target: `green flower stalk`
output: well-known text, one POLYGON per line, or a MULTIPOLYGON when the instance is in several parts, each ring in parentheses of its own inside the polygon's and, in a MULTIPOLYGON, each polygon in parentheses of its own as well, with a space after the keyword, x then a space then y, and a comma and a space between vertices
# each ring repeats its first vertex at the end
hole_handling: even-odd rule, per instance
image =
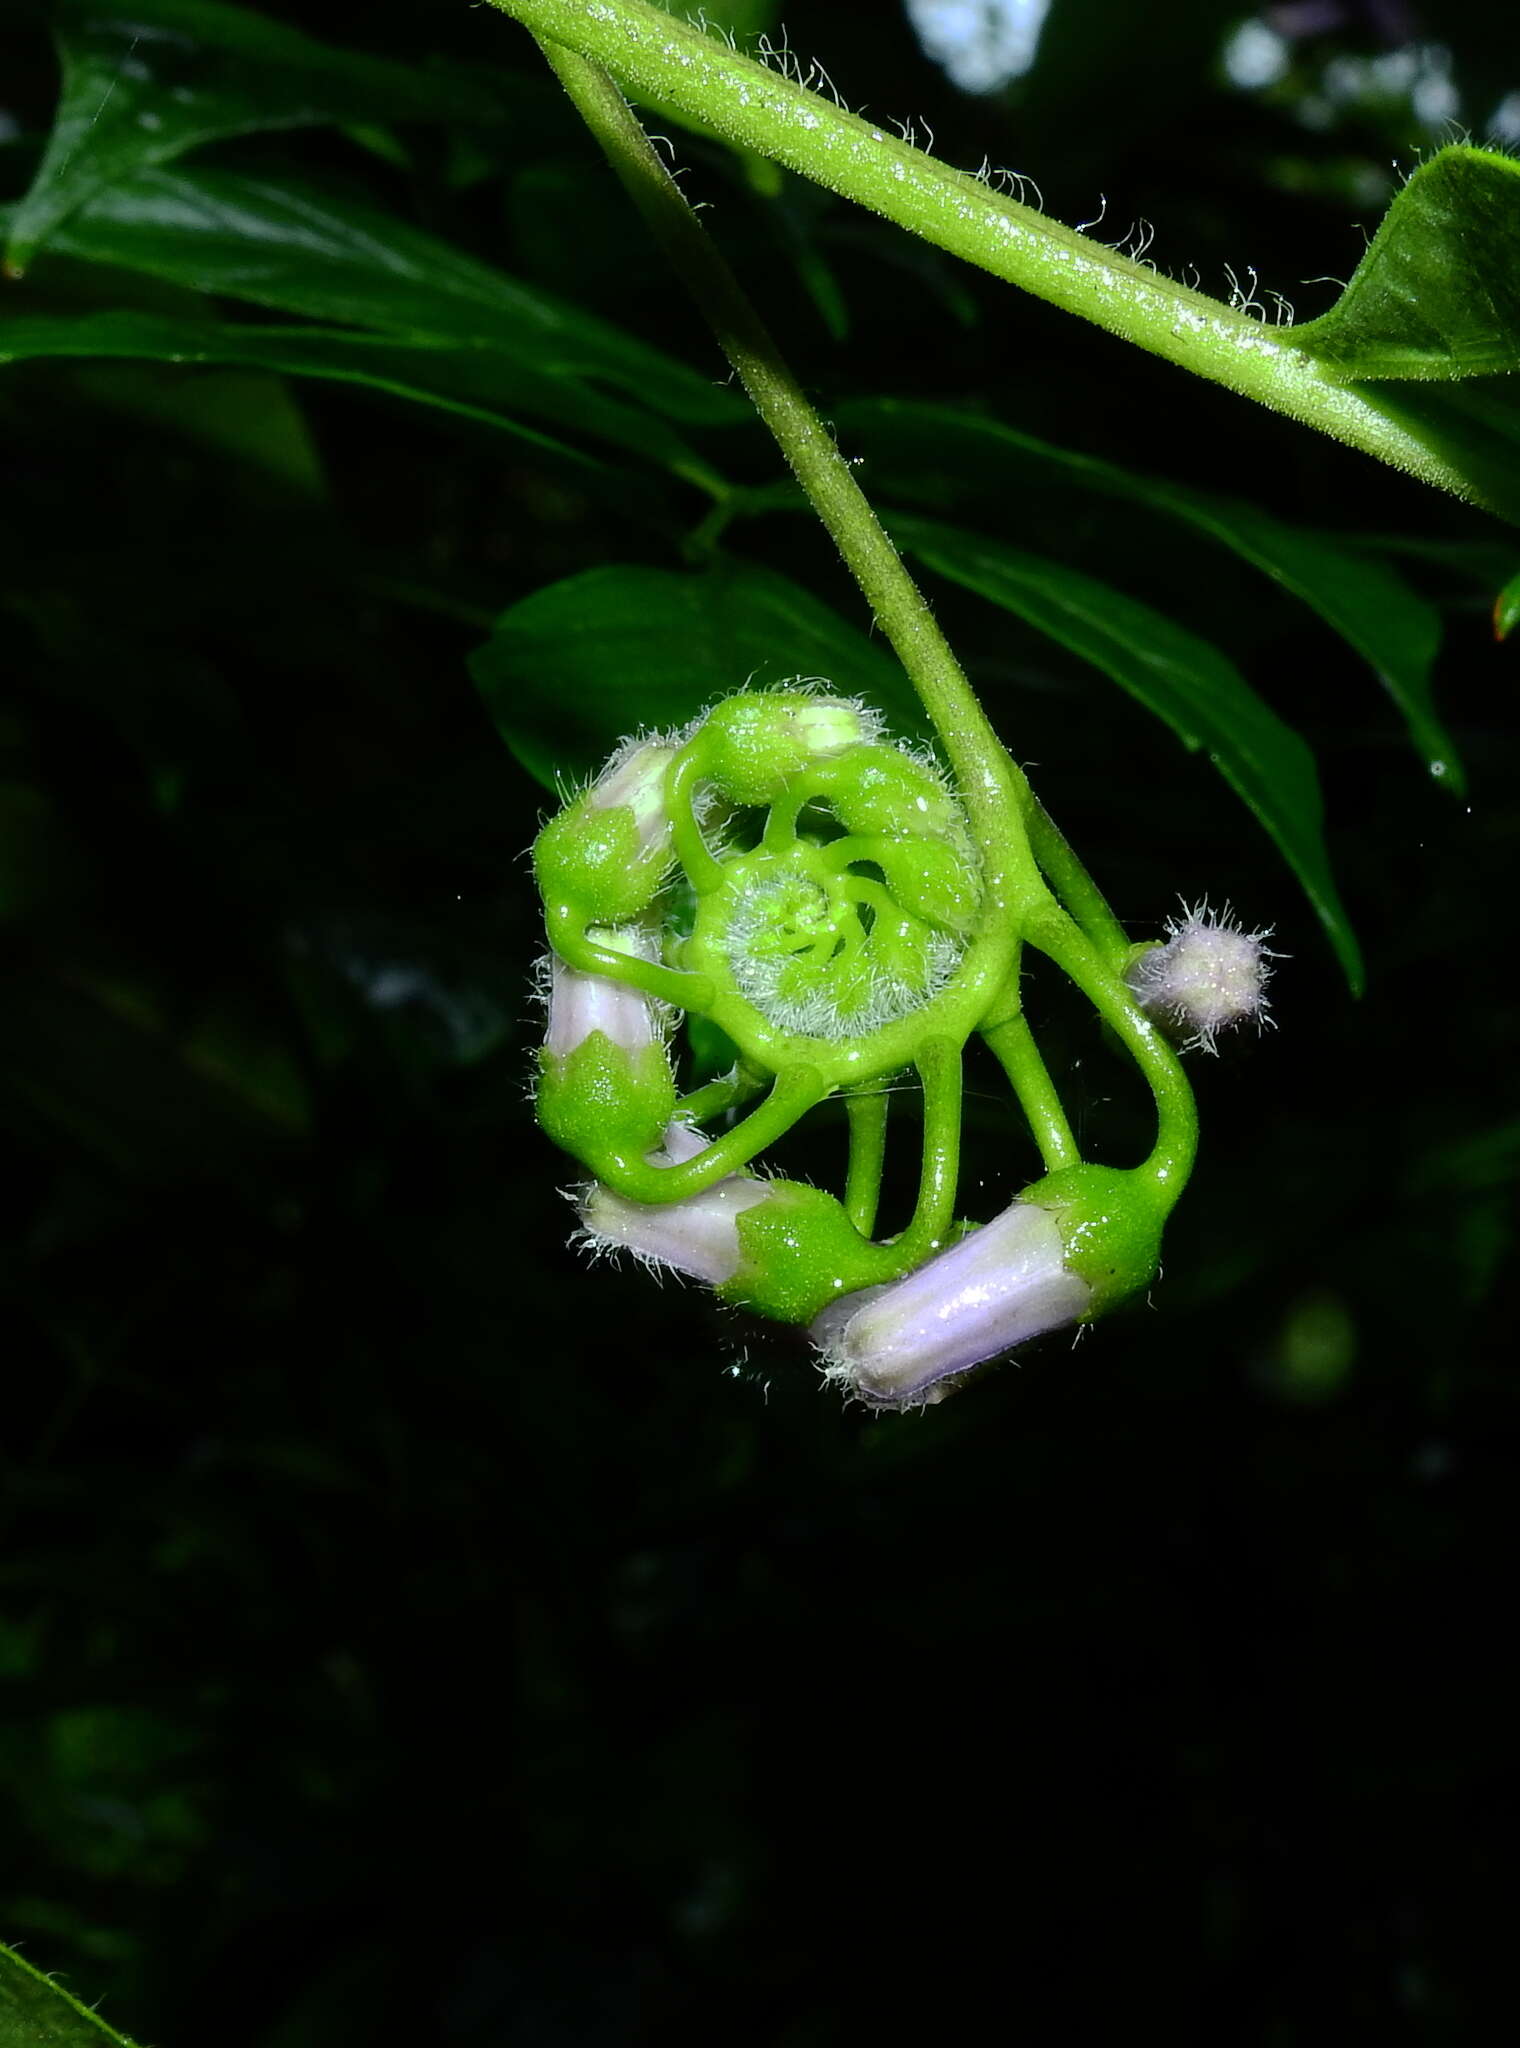
POLYGON ((1137 952, 992 729, 960 666, 822 424, 609 77, 587 59, 548 43, 544 52, 701 309, 855 578, 921 700, 937 739, 934 753, 893 740, 872 708, 812 687, 732 691, 684 730, 626 741, 592 785, 545 825, 533 852, 552 952, 537 1107, 546 1130, 594 1176, 577 1200, 586 1241, 686 1274, 754 1313, 809 1327, 825 1377, 875 1408, 934 1402, 989 1359, 1053 1327, 1090 1321, 1153 1277, 1164 1220, 1184 1188, 1197 1143, 1193 1099, 1169 1041, 1126 979, 1137 952), (1075 983, 1135 1061, 1155 1100, 1158 1130, 1150 1156, 1125 1171, 1085 1161, 1021 1005, 1026 950, 1040 951, 1075 983), (958 1217, 963 1052, 977 1033, 997 1056, 1046 1172, 984 1227, 958 1217), (799 1120, 836 1094, 846 1106, 851 1147, 842 1194, 764 1175, 758 1162, 799 1120), (921 1122, 918 1196, 906 1228, 875 1236, 891 1100, 904 1076, 916 1080, 921 1122), (681 1018, 725 1035, 735 1054, 729 1071, 681 1093, 681 1018))

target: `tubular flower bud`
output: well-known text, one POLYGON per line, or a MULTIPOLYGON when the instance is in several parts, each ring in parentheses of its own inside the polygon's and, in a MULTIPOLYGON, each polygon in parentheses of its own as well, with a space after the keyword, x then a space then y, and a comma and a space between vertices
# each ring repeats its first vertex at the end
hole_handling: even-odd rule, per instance
POLYGON ((1167 942, 1147 949, 1130 965, 1125 979, 1143 1008, 1174 1028, 1182 1036, 1185 1048, 1215 1051, 1218 1033, 1251 1019, 1263 1026, 1268 1005, 1265 989, 1274 956, 1265 945, 1271 928, 1247 933, 1227 908, 1218 915, 1203 903, 1166 923, 1167 942))
MULTIPOLYGON (((580 972, 551 954, 547 964, 548 1026, 540 1058, 535 1111, 544 1130, 601 1175, 614 1174, 622 1163, 639 1160, 657 1146, 676 1105, 676 1089, 666 1045, 666 1019, 659 1005, 639 990, 603 976, 580 972)), ((636 959, 651 960, 658 954, 655 935, 638 927, 594 928, 588 935, 600 944, 636 959)))
MULTIPOLYGON (((597 1250, 628 1250, 644 1263, 673 1269, 717 1288, 735 1277, 744 1256, 737 1226, 740 1215, 768 1198, 770 1184, 751 1175, 736 1174, 695 1196, 673 1203, 653 1205, 630 1201, 601 1186, 594 1186, 578 1206, 586 1241, 597 1250)), ((683 1126, 672 1124, 666 1134, 665 1160, 683 1162, 705 1148, 705 1141, 683 1126)))
POLYGON ((640 916, 656 898, 672 862, 672 830, 665 803, 665 776, 677 749, 661 739, 635 739, 620 746, 596 782, 543 827, 533 850, 538 882, 548 906, 569 908, 590 923, 621 924, 640 916))
POLYGON ((868 1289, 832 1304, 815 1319, 810 1333, 825 1358, 825 1378, 844 1385, 875 1408, 903 1408, 936 1403, 970 1369, 1052 1329, 1092 1319, 1145 1284, 1155 1274, 1164 1209, 1153 1187, 1133 1173, 1084 1164, 1057 1170, 1029 1188, 1006 1211, 892 1285, 868 1289))
POLYGON ((590 808, 603 811, 627 807, 634 816, 639 853, 669 853, 669 823, 664 804, 664 776, 676 749, 662 740, 634 740, 621 745, 586 796, 590 808))
MULTIPOLYGON (((662 1027, 656 1004, 642 992, 610 978, 574 970, 555 955, 548 956, 548 1021, 544 1050, 551 1059, 569 1056, 596 1031, 627 1052, 636 1052, 662 1038, 662 1027)), ((658 957, 654 936, 638 927, 593 928, 587 935, 594 942, 632 957, 652 961, 658 957)))
POLYGON ((830 1305, 813 1321, 810 1334, 826 1360, 825 1378, 852 1390, 869 1405, 887 1409, 929 1405, 944 1399, 956 1378, 974 1366, 1050 1329, 1082 1319, 1092 1304, 1093 1289, 1066 1267, 1063 1235, 1051 1210, 1017 1201, 992 1222, 937 1255, 902 1280, 850 1296, 830 1305))
POLYGON ((842 823, 853 833, 940 835, 967 856, 971 850, 962 806, 932 758, 890 743, 864 746, 850 754, 833 780, 829 797, 842 823))
POLYGON ((881 718, 866 705, 844 698, 795 690, 771 692, 740 692, 717 703, 702 722, 710 752, 710 771, 716 784, 732 802, 754 805, 768 803, 778 794, 788 778, 811 764, 833 758, 875 738, 881 730, 881 718))

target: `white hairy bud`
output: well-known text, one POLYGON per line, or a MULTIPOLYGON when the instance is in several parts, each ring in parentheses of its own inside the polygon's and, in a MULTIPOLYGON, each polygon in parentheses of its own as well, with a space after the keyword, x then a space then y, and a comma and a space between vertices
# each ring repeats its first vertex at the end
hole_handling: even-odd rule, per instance
POLYGON ((1215 1050, 1218 1033, 1253 1019, 1260 1028, 1268 1022, 1266 988, 1275 956, 1266 945, 1271 927, 1248 933, 1228 909, 1216 914, 1205 902, 1195 907, 1184 905, 1182 917, 1167 920, 1166 941, 1145 951, 1130 965, 1125 978, 1143 1008, 1183 1034, 1184 1049, 1215 1050))

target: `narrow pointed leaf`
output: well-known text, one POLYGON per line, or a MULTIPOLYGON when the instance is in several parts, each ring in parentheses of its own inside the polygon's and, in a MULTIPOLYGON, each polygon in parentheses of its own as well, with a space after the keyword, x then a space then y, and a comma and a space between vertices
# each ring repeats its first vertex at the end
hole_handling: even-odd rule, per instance
POLYGON ((1364 980, 1360 951, 1332 875, 1323 833, 1323 805, 1313 755, 1303 739, 1259 698, 1224 653, 1140 602, 1066 566, 936 522, 896 517, 889 522, 894 536, 924 566, 980 594, 1093 664, 1169 725, 1190 749, 1202 748, 1259 819, 1294 870, 1355 992, 1364 980))
POLYGON ((233 364, 369 388, 506 431, 582 465, 592 460, 581 451, 525 423, 537 419, 617 446, 689 478, 706 481, 714 473, 665 421, 572 379, 547 376, 492 351, 337 329, 187 321, 125 310, 72 316, 28 315, 7 319, 0 301, 0 364, 42 358, 107 358, 147 360, 178 365, 233 364))
POLYGON ((1401 431, 1417 435, 1424 447, 1464 481, 1463 493, 1512 524, 1520 527, 1520 374, 1499 374, 1453 381, 1385 381, 1358 385, 1358 393, 1401 431))
POLYGON ((944 491, 951 478, 973 473, 981 482, 1027 494, 1049 476, 1174 517, 1228 548, 1309 606, 1369 664, 1403 716, 1411 737, 1429 772, 1458 795, 1466 784, 1455 746, 1435 707, 1431 678, 1441 639, 1441 614, 1387 565, 1323 532, 1295 526, 1252 505, 1129 471, 1099 458, 1050 444, 993 420, 958 408, 889 399, 849 402, 833 409, 836 424, 854 448, 864 448, 874 488, 926 502, 948 502, 944 491))
POLYGON ((153 169, 103 191, 55 232, 51 246, 61 254, 141 272, 173 283, 324 320, 375 328, 397 335, 500 351, 543 375, 601 378, 682 423, 722 425, 748 419, 746 407, 734 394, 609 323, 531 287, 393 216, 292 183, 222 172, 153 169))
POLYGON ((121 0, 116 6, 84 0, 56 0, 53 16, 63 78, 52 132, 31 187, 11 216, 6 268, 19 276, 51 231, 101 188, 211 141, 255 131, 328 123, 501 118, 500 97, 464 70, 420 70, 324 44, 262 14, 208 0, 121 0))

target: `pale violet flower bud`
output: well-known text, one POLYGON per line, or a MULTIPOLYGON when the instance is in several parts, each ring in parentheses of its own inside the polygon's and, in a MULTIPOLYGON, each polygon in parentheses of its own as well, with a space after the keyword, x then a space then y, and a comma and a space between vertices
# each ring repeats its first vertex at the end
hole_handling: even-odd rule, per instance
MULTIPOLYGON (((697 1195, 676 1203, 648 1205, 628 1200, 597 1184, 580 1203, 579 1213, 586 1239, 595 1250, 628 1250, 645 1263, 673 1269, 716 1288, 735 1277, 742 1255, 737 1225, 738 1217, 767 1198, 771 1184, 749 1175, 736 1173, 697 1195)), ((686 1127, 673 1123, 666 1132, 663 1162, 681 1163, 705 1149, 706 1140, 686 1127)))
POLYGON ((576 923, 622 925, 643 917, 659 894, 674 858, 673 831, 665 800, 666 774, 677 748, 663 737, 628 739, 617 749, 597 779, 544 825, 533 846, 534 868, 552 931, 557 919, 568 917, 576 923))
POLYGON ((896 1409, 942 1401, 957 1376, 1033 1337, 1083 1318, 1094 1305, 1094 1288, 1068 1267, 1066 1241, 1053 1209, 1022 1200, 897 1282, 848 1295, 825 1308, 809 1331, 825 1359, 825 1378, 848 1388, 872 1406, 896 1409))
POLYGON ((592 809, 609 810, 625 807, 633 812, 637 828, 639 853, 667 850, 669 843, 669 824, 664 793, 666 770, 678 749, 663 740, 633 740, 623 743, 586 795, 592 809))
MULTIPOLYGON (((599 1178, 614 1180, 660 1145, 678 1100, 667 1044, 670 1016, 667 1006, 611 975, 582 972, 551 952, 541 964, 539 987, 548 1011, 545 1041, 538 1059, 534 1103, 539 1122, 552 1138, 585 1162, 599 1178)), ((586 935, 602 948, 645 962, 658 959, 658 936, 646 926, 592 926, 586 935)))
MULTIPOLYGON (((612 1043, 633 1054, 664 1038, 659 1006, 643 992, 608 977, 580 972, 551 954, 548 961, 546 1053, 563 1058, 585 1042, 593 1032, 601 1031, 612 1043)), ((595 944, 652 963, 659 955, 654 935, 642 927, 592 928, 587 935, 595 944)))
POLYGON ((1265 989, 1274 956, 1265 945, 1271 929, 1247 932, 1227 909, 1218 915, 1203 903, 1166 922, 1166 942, 1147 949, 1130 965, 1125 978, 1143 1008, 1180 1032, 1186 1049, 1214 1050, 1219 1032, 1254 1018, 1259 1028, 1268 1022, 1265 989))

